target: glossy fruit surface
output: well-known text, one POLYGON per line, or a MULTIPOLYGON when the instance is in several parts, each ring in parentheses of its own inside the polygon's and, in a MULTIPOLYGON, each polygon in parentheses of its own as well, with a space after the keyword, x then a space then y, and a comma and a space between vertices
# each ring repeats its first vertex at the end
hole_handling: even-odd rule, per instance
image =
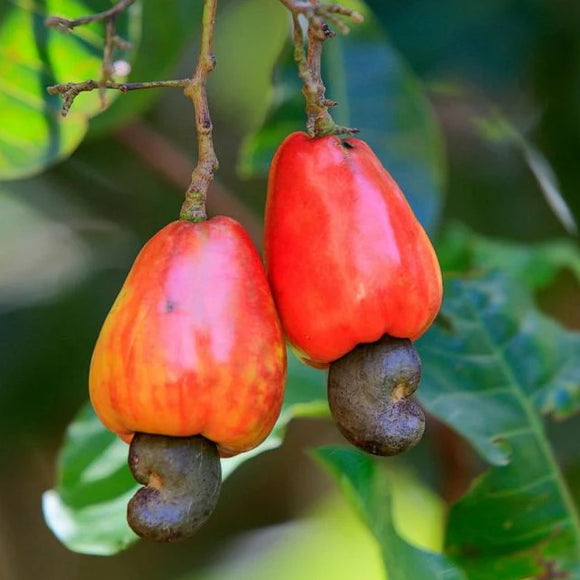
POLYGON ((147 243, 138 256, 104 324, 94 350, 90 372, 90 395, 95 410, 105 426, 129 442, 135 432, 179 437, 201 435, 217 444, 221 456, 229 456, 255 447, 269 434, 278 416, 282 401, 286 367, 286 356, 281 328, 259 256, 243 228, 231 218, 217 217, 201 223, 177 221, 166 226, 147 243))
POLYGON ((384 335, 415 340, 427 330, 439 310, 442 297, 442 286, 440 268, 433 247, 398 186, 365 142, 351 138, 343 140, 336 136, 309 138, 305 133, 292 133, 280 146, 272 163, 269 177, 265 237, 265 257, 267 273, 284 330, 290 342, 304 361, 314 366, 323 367, 343 356, 360 343, 373 343, 384 335))

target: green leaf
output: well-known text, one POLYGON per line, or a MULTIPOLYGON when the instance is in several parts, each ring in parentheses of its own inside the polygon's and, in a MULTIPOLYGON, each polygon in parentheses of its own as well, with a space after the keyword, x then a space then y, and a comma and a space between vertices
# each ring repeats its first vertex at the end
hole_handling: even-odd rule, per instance
MULTIPOLYGON (((0 23, 0 179, 13 179, 39 172, 49 165, 69 155, 78 145, 87 131, 88 119, 102 109, 97 91, 80 95, 66 119, 61 117, 62 98, 57 95, 50 95, 45 91, 48 86, 63 82, 77 82, 100 77, 104 31, 102 23, 77 28, 67 35, 44 26, 45 17, 56 15, 73 18, 92 12, 85 2, 73 0, 10 0, 0 23)), ((134 43, 140 25, 139 10, 133 9, 119 19, 119 33, 134 43)), ((128 59, 128 53, 119 52, 119 56, 128 59)))
MULTIPOLYGON (((430 105, 419 82, 389 42, 370 12, 365 11, 365 24, 353 26, 348 36, 337 36, 327 43, 323 57, 328 97, 339 102, 339 106, 331 111, 339 124, 360 128, 360 137, 370 145, 388 170, 400 184, 419 219, 428 230, 434 229, 440 213, 444 183, 444 156, 440 130, 430 105)), ((275 149, 290 132, 303 129, 306 121, 300 83, 291 52, 287 46, 274 73, 274 93, 269 113, 264 125, 255 133, 247 137, 242 146, 239 165, 242 175, 266 174, 275 149)))
POLYGON ((437 245, 437 251, 442 270, 449 272, 475 273, 488 272, 497 269, 524 283, 529 289, 536 290, 543 289, 554 281, 556 275, 563 269, 568 269, 580 283, 580 249, 576 243, 566 239, 529 244, 524 244, 512 241, 487 238, 474 233, 464 226, 456 224, 447 228, 442 238, 437 245))
MULTIPOLYGON (((322 498, 298 517, 287 522, 245 533, 243 537, 221 546, 209 568, 188 574, 183 580, 288 580, 317 580, 321 579, 344 580, 362 579, 367 580, 388 580, 379 543, 348 498, 338 491, 329 490, 322 498)), ((442 500, 419 482, 413 474, 391 463, 388 473, 388 493, 392 498, 392 519, 398 535, 416 547, 434 552, 441 551, 443 544, 443 531, 446 509, 442 500)))
POLYGON ((214 42, 218 63, 208 86, 209 96, 212 108, 219 112, 222 123, 231 125, 229 131, 238 130, 243 133, 255 128, 263 121, 271 98, 272 70, 283 46, 288 46, 289 36, 289 13, 282 3, 269 0, 246 0, 242 2, 227 2, 217 16, 214 42))
MULTIPOLYGON (((138 539, 126 524, 126 503, 138 488, 127 466, 128 446, 104 428, 88 403, 69 427, 63 447, 60 454, 56 487, 46 492, 43 497, 43 509, 46 522, 55 535, 71 550, 87 554, 112 555, 129 546, 138 539)), ((227 477, 241 464, 250 458, 280 445, 287 425, 293 417, 326 416, 328 411, 324 381, 324 374, 301 364, 293 357, 289 357, 289 368, 287 384, 287 394, 280 417, 272 433, 262 444, 252 451, 222 461, 223 478, 227 477)))
POLYGON ((103 427, 96 417, 90 405, 86 405, 69 427, 59 460, 57 488, 46 492, 43 496, 43 509, 45 518, 53 533, 71 550, 82 553, 100 555, 111 555, 127 547, 137 539, 126 523, 126 503, 138 488, 127 466, 128 447, 103 427))
POLYGON ((520 580, 524 578, 570 577, 541 575, 553 570, 570 575, 580 575, 580 527, 573 503, 563 480, 541 420, 541 413, 564 417, 580 408, 580 334, 566 330, 537 311, 526 288, 513 279, 495 273, 476 280, 450 280, 446 286, 446 295, 441 314, 435 325, 418 343, 424 370, 424 380, 419 392, 421 401, 428 411, 448 423, 465 437, 493 467, 477 479, 469 493, 452 508, 447 535, 447 552, 464 567, 470 579, 520 580))
POLYGON ((428 579, 441 580, 467 579, 462 571, 443 555, 419 549, 406 541, 399 533, 394 523, 391 486, 387 473, 375 459, 354 449, 337 447, 322 447, 311 452, 315 457, 339 483, 343 491, 355 506, 363 519, 378 541, 382 551, 384 564, 390 580, 428 579))
POLYGON ((296 67, 292 56, 293 52, 290 47, 286 46, 273 73, 274 77, 271 100, 268 112, 263 124, 257 131, 249 135, 243 140, 240 151, 237 171, 246 179, 256 175, 266 176, 275 151, 284 138, 292 132, 302 130, 305 122, 304 103, 296 67))

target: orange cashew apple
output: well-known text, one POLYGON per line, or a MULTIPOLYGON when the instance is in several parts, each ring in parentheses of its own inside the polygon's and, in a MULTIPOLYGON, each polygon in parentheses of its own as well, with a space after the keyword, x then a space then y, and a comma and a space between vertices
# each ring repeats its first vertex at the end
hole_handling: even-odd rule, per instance
MULTIPOLYGON (((171 463, 165 442, 158 443, 154 436, 174 438, 193 438, 196 456, 208 457, 208 441, 212 449, 213 479, 219 478, 219 455, 226 457, 251 449, 263 441, 273 428, 281 408, 285 383, 286 355, 282 332, 260 258, 245 230, 235 221, 225 216, 202 222, 175 221, 163 228, 141 250, 102 328, 93 353, 89 380, 91 401, 97 414, 105 426, 130 443, 137 433, 143 441, 131 449, 130 463, 137 480, 150 486, 141 490, 152 494, 166 493, 162 482, 181 478, 162 470, 187 469, 189 459, 183 463, 181 456, 190 452, 188 445, 180 448, 177 468, 171 463), (140 456, 138 451, 150 444, 150 439, 163 457, 163 468, 156 468, 153 458, 140 456)), ((181 532, 170 531, 160 539, 179 539, 181 532)), ((152 515, 148 512, 144 517, 146 528, 152 515)), ((139 534, 141 523, 130 524, 139 534)), ((189 497, 189 491, 180 490, 181 497, 189 497)), ((218 498, 213 486, 211 498, 218 498)), ((155 507, 160 513, 167 508, 155 507)))

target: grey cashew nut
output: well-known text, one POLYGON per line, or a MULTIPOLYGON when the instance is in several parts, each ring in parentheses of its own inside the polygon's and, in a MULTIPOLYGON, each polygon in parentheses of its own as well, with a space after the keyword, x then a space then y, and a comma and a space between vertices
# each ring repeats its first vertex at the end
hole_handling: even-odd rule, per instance
POLYGON ((221 487, 221 466, 217 445, 201 436, 187 437, 173 437, 136 433, 131 443, 129 454, 129 466, 135 479, 145 486, 138 490, 128 504, 127 520, 134 532, 145 539, 162 542, 177 541, 189 538, 204 524, 215 508, 221 487))
POLYGON ((376 455, 396 455, 416 445, 423 435, 425 424, 424 413, 412 396, 418 386, 421 376, 421 363, 416 350, 410 340, 393 338, 386 335, 375 343, 358 345, 350 352, 330 365, 328 380, 328 396, 331 412, 338 428, 346 439, 363 450, 376 455))

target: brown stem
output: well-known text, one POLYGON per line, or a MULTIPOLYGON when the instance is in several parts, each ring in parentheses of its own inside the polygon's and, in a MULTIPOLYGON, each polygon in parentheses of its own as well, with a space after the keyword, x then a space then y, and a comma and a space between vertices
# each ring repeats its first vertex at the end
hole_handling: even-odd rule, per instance
POLYGON ((130 45, 116 34, 115 20, 118 15, 129 7, 136 0, 120 0, 117 4, 108 10, 96 14, 84 16, 72 20, 60 17, 50 17, 45 20, 45 26, 54 27, 64 32, 69 32, 79 26, 97 22, 105 22, 105 37, 101 70, 101 77, 98 82, 90 80, 80 83, 66 83, 49 87, 48 92, 52 94, 61 94, 65 100, 61 111, 62 117, 67 115, 76 97, 82 92, 98 89, 102 108, 105 109, 107 105, 106 98, 106 89, 119 88, 112 80, 114 72, 113 61, 113 53, 115 48, 128 49, 130 45))
POLYGON ((120 13, 124 11, 136 1, 134 0, 120 0, 117 4, 106 11, 73 19, 68 19, 60 17, 50 17, 45 20, 45 26, 54 27, 64 32, 70 31, 77 27, 95 22, 103 22, 112 21, 120 13))
POLYGON ((312 136, 322 136, 330 134, 357 133, 356 129, 337 126, 328 110, 337 104, 333 101, 326 99, 325 94, 326 89, 322 79, 321 66, 322 47, 325 40, 335 35, 324 21, 328 20, 337 26, 344 34, 350 30, 336 15, 350 18, 355 22, 362 22, 362 15, 355 11, 338 5, 326 5, 313 0, 308 1, 296 0, 280 0, 293 15, 295 56, 298 67, 299 74, 303 81, 303 92, 306 102, 307 124, 307 131, 312 136), (302 15, 308 20, 308 51, 304 50, 304 37, 298 15, 302 15))
POLYGON ((204 0, 200 49, 197 65, 193 77, 184 90, 185 94, 193 103, 195 114, 198 144, 198 160, 191 177, 191 182, 185 194, 185 200, 180 211, 180 219, 196 222, 207 219, 206 202, 208 188, 219 165, 214 149, 212 135, 213 127, 208 106, 206 88, 206 81, 208 76, 215 68, 216 60, 213 50, 214 29, 217 0, 204 0))
POLYGON ((329 111, 325 95, 326 88, 322 79, 322 70, 321 66, 322 50, 323 44, 325 40, 332 37, 333 35, 326 25, 318 18, 314 18, 309 22, 308 33, 308 53, 307 62, 313 82, 308 93, 306 94, 308 122, 309 128, 315 136, 320 136, 333 133, 336 126, 329 111))
POLYGON ((105 21, 105 43, 103 53, 101 76, 99 83, 99 95, 101 103, 101 107, 105 109, 107 104, 105 95, 106 91, 106 82, 111 81, 114 72, 113 63, 113 53, 115 46, 114 38, 116 37, 115 21, 113 16, 105 21))
POLYGON ((97 81, 91 79, 76 83, 62 83, 47 88, 49 94, 59 94, 65 99, 61 114, 66 117, 76 97, 81 93, 98 89, 103 106, 105 106, 105 90, 110 89, 125 92, 141 89, 164 87, 180 87, 192 102, 194 107, 198 142, 198 161, 191 175, 191 179, 180 214, 181 219, 192 221, 202 221, 207 219, 206 202, 208 189, 213 179, 213 175, 219 165, 214 149, 212 135, 213 128, 207 100, 206 81, 209 74, 215 68, 216 60, 213 51, 213 40, 217 0, 204 0, 199 58, 192 78, 176 80, 123 83, 113 82, 113 52, 116 47, 126 47, 123 40, 116 35, 115 20, 118 14, 132 4, 135 0, 120 0, 112 9, 97 14, 72 20, 57 17, 47 18, 46 24, 67 31, 81 25, 104 20, 106 29, 101 78, 97 81))
POLYGON ((47 87, 48 94, 59 94, 64 98, 64 103, 61 111, 62 117, 67 115, 76 97, 83 92, 89 92, 98 89, 102 89, 117 90, 123 93, 130 91, 163 87, 168 88, 184 88, 190 83, 190 79, 183 79, 160 81, 134 82, 119 83, 108 80, 104 82, 91 79, 76 83, 62 83, 47 87))

